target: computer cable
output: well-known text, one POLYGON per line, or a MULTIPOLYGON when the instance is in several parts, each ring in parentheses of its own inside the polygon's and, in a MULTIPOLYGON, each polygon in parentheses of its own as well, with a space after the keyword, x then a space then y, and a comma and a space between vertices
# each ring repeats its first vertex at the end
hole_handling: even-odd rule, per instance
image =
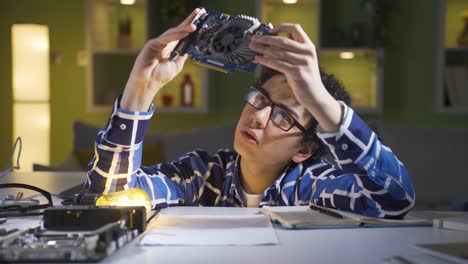
POLYGON ((43 209, 53 206, 52 196, 49 192, 35 186, 30 185, 26 184, 16 183, 6 183, 4 184, 0 184, 0 189, 7 188, 20 188, 35 191, 39 193, 47 199, 47 203, 42 204, 37 200, 29 198, 22 198, 22 195, 18 194, 17 197, 9 198, 8 196, 4 198, 0 207, 0 217, 11 216, 39 215, 43 214, 43 209))
POLYGON ((13 146, 12 154, 11 154, 9 162, 6 169, 5 170, 0 172, 0 177, 2 177, 6 175, 9 172, 15 169, 17 170, 20 169, 20 158, 22 150, 22 141, 21 137, 17 137, 13 146), (13 161, 17 146, 19 146, 18 154, 16 160, 16 165, 13 165, 13 161))

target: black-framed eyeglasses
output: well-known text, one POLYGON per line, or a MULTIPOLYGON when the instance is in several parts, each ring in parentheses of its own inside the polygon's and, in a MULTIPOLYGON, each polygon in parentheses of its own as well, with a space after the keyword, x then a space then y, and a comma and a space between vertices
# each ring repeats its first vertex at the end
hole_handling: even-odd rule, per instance
POLYGON ((281 129, 286 132, 290 130, 295 125, 306 137, 307 135, 306 129, 285 109, 282 106, 275 103, 271 100, 269 96, 263 93, 257 88, 253 86, 250 86, 245 97, 246 102, 256 109, 260 110, 270 105, 271 109, 269 118, 273 123, 281 129))

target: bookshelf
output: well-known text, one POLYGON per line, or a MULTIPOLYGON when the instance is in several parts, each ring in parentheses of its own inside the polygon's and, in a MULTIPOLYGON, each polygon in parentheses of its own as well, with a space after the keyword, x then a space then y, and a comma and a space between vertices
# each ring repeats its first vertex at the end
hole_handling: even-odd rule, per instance
MULTIPOLYGON (((88 65, 88 97, 87 107, 90 112, 109 111, 112 107, 116 97, 123 92, 130 73, 137 56, 147 41, 147 36, 153 36, 153 32, 146 26, 153 21, 155 17, 163 17, 158 12, 164 12, 153 9, 149 10, 148 6, 153 6, 156 0, 136 0, 133 5, 122 5, 119 0, 85 0, 88 65)), ((155 98, 154 102, 158 112, 175 113, 203 113, 208 111, 208 102, 206 70, 187 60, 182 72, 162 89, 155 98)))
POLYGON ((440 17, 440 40, 441 44, 440 61, 441 66, 439 70, 441 76, 440 83, 436 92, 436 101, 437 111, 441 113, 454 114, 468 114, 468 36, 465 36, 464 43, 460 38, 464 30, 468 30, 468 1, 462 0, 440 0, 439 3, 441 5, 439 9, 442 14, 440 17))
POLYGON ((294 4, 286 4, 281 0, 258 0, 259 16, 263 22, 269 22, 276 24, 283 22, 288 22, 300 24, 316 46, 319 58, 319 63, 325 72, 335 74, 343 83, 346 89, 350 93, 352 101, 351 106, 360 113, 377 113, 383 110, 383 68, 384 52, 382 46, 384 40, 375 37, 376 28, 372 27, 373 17, 362 6, 362 0, 299 0, 294 4))

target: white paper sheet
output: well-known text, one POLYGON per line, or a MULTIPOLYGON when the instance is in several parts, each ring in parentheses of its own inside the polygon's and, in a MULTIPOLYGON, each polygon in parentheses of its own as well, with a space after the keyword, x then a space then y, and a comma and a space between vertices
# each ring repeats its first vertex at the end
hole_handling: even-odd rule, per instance
POLYGON ((268 245, 277 244, 278 242, 275 232, 269 219, 263 215, 255 214, 250 214, 240 215, 236 213, 230 215, 226 214, 220 215, 213 215, 209 214, 198 215, 194 214, 182 215, 177 214, 173 215, 164 214, 159 216, 152 228, 143 238, 140 242, 140 245, 159 245, 178 246, 182 245, 191 246, 237 246, 268 245))

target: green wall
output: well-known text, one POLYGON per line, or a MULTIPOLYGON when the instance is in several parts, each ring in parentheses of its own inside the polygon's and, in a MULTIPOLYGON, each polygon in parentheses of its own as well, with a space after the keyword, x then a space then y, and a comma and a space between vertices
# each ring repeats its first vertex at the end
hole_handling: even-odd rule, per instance
POLYGON ((3 170, 7 164, 10 153, 10 150, 12 146, 12 102, 11 104, 12 93, 11 89, 12 83, 11 56, 11 30, 9 26, 12 22, 6 23, 4 13, 8 10, 6 7, 6 1, 0 1, 0 79, 0 155, 0 170, 3 170))
MULTIPOLYGON (((1 124, 0 135, 0 169, 6 165, 12 143, 11 60, 11 33, 10 28, 13 23, 37 23, 49 25, 51 51, 60 54, 62 59, 60 64, 51 65, 51 90, 52 128, 51 133, 52 141, 51 158, 52 164, 59 162, 72 150, 72 124, 74 120, 81 120, 101 127, 107 119, 109 113, 99 112, 86 112, 87 82, 87 69, 77 65, 77 53, 86 49, 85 39, 84 0, 0 0, 0 120, 1 124)), ((438 126, 449 127, 468 127, 468 115, 435 114, 434 100, 436 85, 436 60, 437 52, 436 45, 438 8, 435 1, 416 0, 412 1, 394 0, 393 18, 388 29, 391 41, 385 49, 384 78, 384 110, 382 114, 365 115, 368 120, 380 120, 426 127, 438 126)), ((153 119, 150 130, 155 131, 167 131, 183 129, 236 120, 243 105, 242 97, 246 86, 252 81, 252 75, 244 73, 226 74, 210 71, 209 77, 210 114, 160 114, 153 119)), ((249 15, 255 15, 255 1, 246 0, 240 1, 212 1, 203 1, 205 7, 233 14, 243 13, 249 15)))

